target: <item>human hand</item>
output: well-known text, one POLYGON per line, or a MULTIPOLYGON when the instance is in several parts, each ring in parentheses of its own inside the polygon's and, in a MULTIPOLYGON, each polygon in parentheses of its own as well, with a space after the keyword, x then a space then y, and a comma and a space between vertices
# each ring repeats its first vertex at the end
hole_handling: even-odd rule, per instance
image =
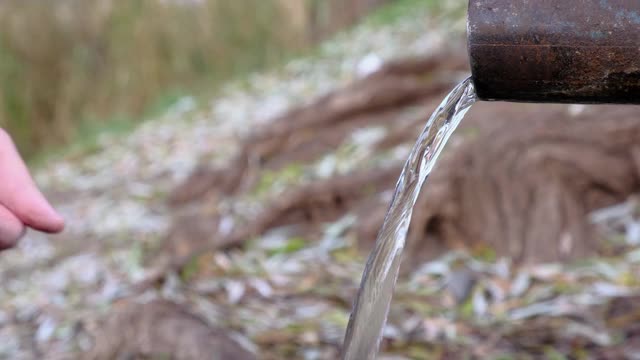
POLYGON ((10 137, 4 130, 0 129, 0 251, 13 247, 24 234, 27 227, 49 233, 57 233, 62 231, 64 227, 64 220, 50 205, 36 186, 27 168, 10 137))

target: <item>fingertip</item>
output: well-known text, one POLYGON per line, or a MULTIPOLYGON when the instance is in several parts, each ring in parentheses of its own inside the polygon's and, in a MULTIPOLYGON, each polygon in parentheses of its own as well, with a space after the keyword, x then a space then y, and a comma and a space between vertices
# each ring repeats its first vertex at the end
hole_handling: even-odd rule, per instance
POLYGON ((59 233, 63 231, 65 227, 66 223, 63 217, 57 213, 54 213, 54 214, 49 221, 48 228, 47 232, 52 233, 59 233))
POLYGON ((47 204, 42 204, 38 207, 30 207, 28 211, 24 211, 19 216, 26 225, 36 230, 48 233, 58 233, 63 231, 65 226, 65 221, 63 217, 55 211, 52 207, 47 204))

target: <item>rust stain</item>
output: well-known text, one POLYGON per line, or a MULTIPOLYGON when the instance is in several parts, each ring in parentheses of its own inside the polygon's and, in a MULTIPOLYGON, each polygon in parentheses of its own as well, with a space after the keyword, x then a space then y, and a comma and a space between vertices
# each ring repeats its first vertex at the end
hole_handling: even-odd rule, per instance
POLYGON ((486 100, 496 100, 536 102, 585 103, 631 103, 640 104, 640 80, 637 69, 640 69, 640 1, 616 0, 587 1, 581 0, 564 0, 560 2, 545 0, 536 1, 520 0, 471 0, 469 4, 468 37, 472 71, 479 98, 486 100))

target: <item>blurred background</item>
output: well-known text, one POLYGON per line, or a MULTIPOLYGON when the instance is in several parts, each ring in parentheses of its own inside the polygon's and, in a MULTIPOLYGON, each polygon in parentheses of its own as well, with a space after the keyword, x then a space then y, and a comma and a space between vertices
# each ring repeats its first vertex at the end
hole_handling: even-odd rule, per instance
POLYGON ((380 0, 328 1, 175 1, 70 1, 4 1, 0 4, 1 32, 2 126, 10 129, 26 154, 33 154, 49 145, 58 145, 67 142, 82 129, 103 125, 107 127, 118 123, 133 122, 142 115, 161 110, 183 93, 195 89, 210 91, 224 81, 251 71, 276 64, 351 25, 385 1, 380 0))
MULTIPOLYGON (((469 76, 465 38, 467 1, 389 0, 0 0, 0 125, 13 136, 43 190, 68 221, 66 232, 55 237, 30 232, 17 248, 0 255, 0 359, 337 359, 367 256, 374 244, 402 165, 429 115, 455 85, 469 76)), ((454 135, 416 205, 399 280, 382 343, 381 359, 631 359, 639 352, 640 228, 637 193, 640 188, 640 110, 634 106, 603 106, 478 103, 454 135)))

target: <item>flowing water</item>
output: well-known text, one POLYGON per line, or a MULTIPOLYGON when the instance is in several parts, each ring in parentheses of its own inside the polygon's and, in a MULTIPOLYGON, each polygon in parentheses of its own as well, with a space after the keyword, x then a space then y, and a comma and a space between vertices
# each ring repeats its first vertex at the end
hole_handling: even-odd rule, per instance
POLYGON ((433 168, 444 146, 466 113, 476 100, 476 94, 470 77, 457 86, 444 100, 432 115, 410 154, 397 183, 394 195, 383 225, 378 235, 375 247, 367 262, 359 291, 349 323, 344 342, 342 358, 346 360, 357 360, 374 359, 377 354, 382 333, 386 320, 400 265, 401 254, 404 246, 414 206, 420 193, 422 186, 433 168))

